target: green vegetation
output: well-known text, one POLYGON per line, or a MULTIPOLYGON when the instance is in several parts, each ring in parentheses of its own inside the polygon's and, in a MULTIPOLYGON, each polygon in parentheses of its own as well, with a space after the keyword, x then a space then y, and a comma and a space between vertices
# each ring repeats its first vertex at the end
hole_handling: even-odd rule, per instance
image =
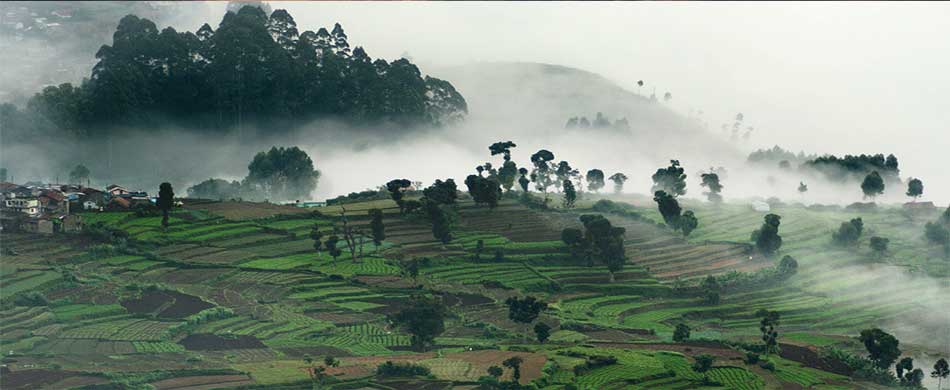
POLYGON ((782 343, 865 349, 854 340, 869 323, 907 316, 910 300, 928 306, 916 286, 893 287, 874 274, 842 275, 838 267, 858 267, 870 262, 902 264, 939 275, 940 269, 922 234, 924 224, 939 219, 939 213, 894 223, 901 212, 887 208, 857 215, 841 210, 816 210, 798 206, 781 206, 769 217, 733 203, 698 203, 680 198, 702 222, 686 237, 653 222, 664 220, 658 209, 584 197, 570 211, 533 209, 504 195, 493 210, 463 197, 452 200, 432 186, 424 203, 438 206, 450 223, 451 239, 445 242, 432 235, 432 222, 423 210, 403 211, 391 200, 356 201, 309 213, 237 221, 188 209, 172 209, 167 230, 161 227, 162 217, 110 212, 85 214, 102 226, 128 232, 126 244, 95 245, 17 234, 8 237, 18 254, 0 269, 5 291, 0 343, 6 350, 76 370, 90 370, 92 366, 76 356, 110 356, 115 362, 138 361, 133 366, 107 363, 104 370, 150 372, 180 363, 246 372, 245 380, 264 386, 311 382, 303 357, 337 356, 340 366, 324 368, 325 385, 392 380, 477 382, 493 365, 502 371, 492 383, 532 382, 543 388, 613 389, 708 388, 763 389, 774 384, 793 383, 808 388, 848 388, 877 374, 870 368, 851 379, 793 359, 782 343), (776 256, 760 257, 750 233, 774 227, 781 213, 781 247, 766 239, 776 256), (845 246, 830 238, 840 223, 860 217, 865 232, 845 246), (876 256, 870 238, 888 236, 887 256, 876 256), (349 228, 357 256, 350 258, 344 231, 349 228), (708 366, 693 367, 703 353, 715 357, 708 366), (868 283, 883 286, 876 292, 861 287, 868 283), (708 340, 724 340, 738 350, 708 340), (378 370, 389 361, 398 368, 378 370))

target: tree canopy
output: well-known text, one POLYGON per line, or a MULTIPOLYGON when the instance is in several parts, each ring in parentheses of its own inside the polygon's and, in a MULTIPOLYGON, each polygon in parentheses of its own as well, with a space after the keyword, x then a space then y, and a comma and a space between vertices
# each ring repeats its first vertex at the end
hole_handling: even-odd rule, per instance
POLYGON ((286 127, 273 124, 298 125, 317 118, 339 118, 357 124, 394 123, 402 125, 444 125, 462 120, 467 113, 466 101, 449 82, 422 75, 415 65, 403 58, 391 62, 370 58, 363 48, 350 46, 342 26, 336 24, 331 30, 299 31, 294 20, 286 10, 277 10, 268 16, 260 7, 246 6, 235 12, 227 12, 216 29, 205 23, 195 32, 179 32, 169 27, 160 30, 152 21, 130 14, 119 20, 111 45, 103 45, 95 55, 97 61, 88 79, 77 87, 69 83, 47 87, 30 99, 26 109, 27 121, 14 121, 12 132, 29 133, 41 127, 77 134, 102 133, 122 125, 151 127, 169 124, 206 129, 225 129, 246 124, 261 125, 273 132, 286 127))
POLYGON ((921 180, 917 178, 911 178, 908 182, 908 188, 906 192, 906 195, 913 198, 915 200, 923 195, 924 188, 923 184, 921 180))
POLYGON ((434 342, 434 339, 445 331, 444 320, 448 312, 445 306, 437 299, 420 295, 414 295, 409 298, 408 305, 393 317, 392 320, 395 324, 403 326, 407 332, 411 334, 411 344, 419 350, 424 350, 434 342))
POLYGON ((276 199, 307 199, 316 187, 321 173, 314 168, 313 162, 307 153, 295 146, 286 148, 274 146, 268 152, 258 152, 248 167, 248 175, 244 181, 247 185, 259 190, 269 198, 276 199))
POLYGON ((624 174, 619 172, 610 176, 609 178, 614 184, 614 190, 616 194, 622 192, 624 184, 629 178, 624 174))
POLYGON ((708 188, 710 192, 706 192, 707 197, 710 202, 718 203, 722 202, 722 197, 720 194, 723 188, 722 184, 721 186, 719 175, 715 173, 705 173, 701 175, 702 181, 701 185, 708 188))
POLYGON ((865 345, 869 358, 877 367, 886 369, 897 360, 901 353, 899 346, 899 341, 892 335, 878 328, 862 330, 858 339, 865 345))
POLYGON ((752 233, 751 239, 755 244, 756 248, 762 253, 769 256, 778 251, 782 244, 782 238, 778 233, 778 229, 780 225, 781 217, 775 214, 769 214, 764 217, 764 221, 763 225, 752 233))
POLYGON ((687 176, 684 169, 680 165, 679 160, 671 160, 669 168, 661 168, 656 171, 652 177, 654 183, 652 191, 664 191, 674 197, 686 194, 686 184, 685 180, 687 176))
POLYGON ((861 188, 863 192, 865 197, 873 198, 883 193, 885 188, 885 184, 883 179, 877 171, 873 171, 865 177, 861 185, 861 188))
POLYGON ((586 178, 588 186, 588 190, 592 192, 597 192, 605 186, 605 176, 603 171, 599 169, 590 169, 586 174, 586 178))

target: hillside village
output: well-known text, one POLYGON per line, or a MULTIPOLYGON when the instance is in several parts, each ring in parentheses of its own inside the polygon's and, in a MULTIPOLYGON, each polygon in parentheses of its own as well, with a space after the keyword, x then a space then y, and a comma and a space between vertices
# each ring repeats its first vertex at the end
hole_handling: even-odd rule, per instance
POLYGON ((81 231, 83 222, 79 212, 153 209, 156 199, 144 191, 132 191, 121 185, 112 184, 102 189, 72 184, 54 184, 31 182, 20 185, 3 181, 0 185, 0 220, 3 230, 20 230, 34 233, 49 234, 81 231))

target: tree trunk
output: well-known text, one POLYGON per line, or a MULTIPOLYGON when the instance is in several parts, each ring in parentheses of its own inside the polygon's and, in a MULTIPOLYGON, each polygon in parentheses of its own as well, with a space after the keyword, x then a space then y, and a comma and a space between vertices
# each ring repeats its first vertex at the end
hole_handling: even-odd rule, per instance
POLYGON ((614 272, 609 272, 609 281, 610 283, 614 283, 615 281, 615 276, 614 272))
POLYGON ((169 214, 168 210, 163 208, 163 213, 162 226, 167 229, 168 225, 169 214))

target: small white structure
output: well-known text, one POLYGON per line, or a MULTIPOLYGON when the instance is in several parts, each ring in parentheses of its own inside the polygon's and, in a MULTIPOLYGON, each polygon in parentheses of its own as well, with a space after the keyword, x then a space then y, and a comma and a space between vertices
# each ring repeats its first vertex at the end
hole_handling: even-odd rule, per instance
POLYGON ((752 207, 755 211, 760 212, 769 212, 770 210, 770 205, 767 203, 763 201, 753 201, 752 203, 752 207))

